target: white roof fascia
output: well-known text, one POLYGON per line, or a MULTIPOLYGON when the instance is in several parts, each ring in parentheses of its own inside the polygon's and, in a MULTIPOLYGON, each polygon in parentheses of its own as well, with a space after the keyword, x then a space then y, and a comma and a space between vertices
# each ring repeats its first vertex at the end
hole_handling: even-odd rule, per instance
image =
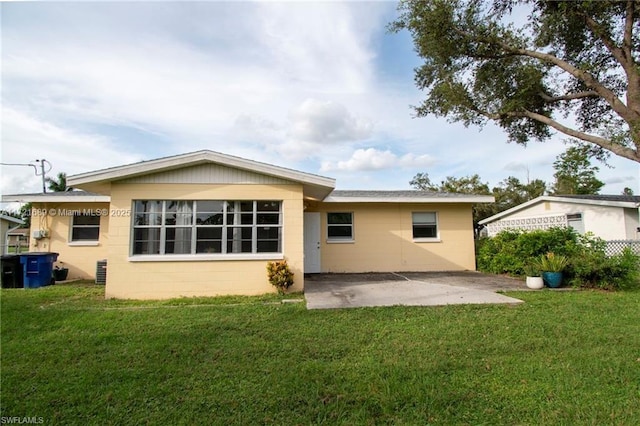
POLYGON ((333 189, 335 185, 335 179, 293 170, 211 151, 200 151, 132 164, 71 176, 66 179, 69 186, 79 186, 83 184, 117 180, 147 174, 160 172, 210 162, 217 163, 229 167, 246 170, 317 186, 325 187, 333 189))
POLYGON ((562 197, 550 196, 548 201, 556 201, 569 203, 580 204, 594 205, 612 207, 632 208, 637 207, 637 203, 634 202, 620 201, 594 200, 590 199, 568 198, 562 197))
POLYGON ((557 196, 541 196, 487 218, 479 221, 479 224, 486 224, 500 219, 504 217, 538 203, 547 201, 552 202, 559 202, 577 204, 592 205, 609 207, 635 208, 639 207, 637 203, 631 202, 618 201, 596 200, 576 198, 572 198, 557 196))
MULTIPOLYGON (((0 214, 0 219, 4 220, 18 224, 22 224, 24 223, 23 220, 7 215, 3 214, 0 214)), ((14 228, 12 229, 16 229, 18 228, 14 228)))
POLYGON ((495 201, 494 196, 480 196, 458 197, 400 197, 351 197, 331 196, 331 195, 321 201, 324 203, 491 203, 495 201))
POLYGON ((110 202, 110 196, 102 195, 86 195, 64 196, 56 196, 45 194, 16 194, 12 195, 2 195, 2 202, 18 202, 22 203, 35 202, 40 202, 44 203, 49 202, 62 202, 79 203, 102 202, 110 202))

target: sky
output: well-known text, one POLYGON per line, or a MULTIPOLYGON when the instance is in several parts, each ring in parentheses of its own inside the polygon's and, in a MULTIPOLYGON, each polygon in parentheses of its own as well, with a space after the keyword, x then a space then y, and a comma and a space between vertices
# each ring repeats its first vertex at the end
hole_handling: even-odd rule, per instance
MULTIPOLYGON (((544 143, 532 142, 525 147, 507 143, 507 134, 494 125, 470 128, 435 117, 416 118, 412 108, 425 96, 414 86, 413 71, 420 63, 408 33, 389 33, 385 27, 397 16, 396 2, 332 2, 0 2, 1 26, 1 163, 33 163, 37 159, 46 159, 51 165, 47 177, 64 171, 69 175, 205 149, 335 178, 337 189, 410 189, 409 181, 419 172, 427 172, 432 181, 477 174, 492 187, 509 176, 553 182, 553 160, 566 149, 561 134, 544 143)), ((617 195, 627 186, 640 193, 638 163, 612 156, 608 167, 600 164, 599 178, 607 184, 600 193, 617 195)), ((29 166, 0 166, 0 192, 10 194, 41 191, 41 180, 29 166)))

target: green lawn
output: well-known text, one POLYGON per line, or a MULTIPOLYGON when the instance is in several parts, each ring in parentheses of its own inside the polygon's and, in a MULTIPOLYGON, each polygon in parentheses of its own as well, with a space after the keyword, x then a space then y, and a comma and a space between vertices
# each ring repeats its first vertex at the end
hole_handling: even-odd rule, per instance
POLYGON ((82 282, 32 290, 6 289, 1 292, 1 416, 41 417, 45 424, 292 424, 399 424, 538 425, 543 424, 640 425, 640 292, 549 291, 510 293, 526 302, 520 305, 370 308, 343 310, 307 311, 303 303, 279 303, 280 297, 197 299, 156 302, 103 301, 100 287, 82 282))
MULTIPOLYGON (((15 246, 9 246, 7 250, 7 253, 10 254, 16 254, 16 252, 18 248, 15 246)), ((20 246, 19 248, 19 252, 17 253, 24 253, 29 252, 29 247, 27 246, 20 246)))

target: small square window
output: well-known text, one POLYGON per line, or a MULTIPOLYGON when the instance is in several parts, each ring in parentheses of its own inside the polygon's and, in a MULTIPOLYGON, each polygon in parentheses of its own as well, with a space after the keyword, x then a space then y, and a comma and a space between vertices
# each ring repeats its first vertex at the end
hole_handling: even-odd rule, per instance
POLYGON ((438 235, 437 216, 435 212, 414 212, 412 215, 412 219, 413 239, 437 239, 438 235))
POLYGON ((74 214, 72 219, 71 242, 86 241, 99 241, 100 225, 100 216, 89 214, 74 214))
POLYGON ((327 213, 327 237, 329 241, 350 241, 354 239, 353 228, 353 214, 350 212, 340 212, 338 213, 327 213))

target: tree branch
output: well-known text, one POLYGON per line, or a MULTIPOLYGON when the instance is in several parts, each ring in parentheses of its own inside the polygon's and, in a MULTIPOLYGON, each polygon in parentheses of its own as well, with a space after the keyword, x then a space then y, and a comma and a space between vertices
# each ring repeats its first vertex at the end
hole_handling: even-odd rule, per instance
POLYGON ((529 118, 543 123, 553 128, 562 133, 594 144, 612 152, 622 157, 629 159, 633 161, 640 162, 640 152, 613 142, 607 139, 570 128, 544 115, 526 110, 519 112, 510 112, 501 114, 478 111, 480 113, 491 119, 496 120, 507 117, 518 117, 529 118))
POLYGON ((587 25, 596 36, 601 39, 609 51, 614 57, 622 66, 626 72, 628 67, 632 65, 630 61, 631 57, 627 57, 624 52, 622 48, 618 47, 610 37, 603 31, 601 27, 592 17, 582 13, 581 14, 584 18, 587 25))
POLYGON ((633 42, 632 38, 633 30, 633 20, 635 9, 635 4, 633 0, 627 0, 626 12, 625 23, 622 47, 625 54, 633 61, 632 50, 632 46, 633 42))
POLYGON ((632 53, 632 45, 633 23, 635 8, 635 4, 634 0, 627 0, 625 17, 625 21, 622 45, 621 47, 617 46, 614 41, 603 30, 600 24, 591 17, 584 13, 581 13, 588 28, 604 43, 606 47, 615 59, 623 68, 627 78, 628 83, 627 98, 627 107, 634 111, 636 115, 640 114, 640 77, 632 53))
POLYGON ((632 0, 627 0, 624 32, 622 46, 623 53, 629 58, 629 61, 632 65, 631 74, 627 73, 628 80, 627 99, 627 105, 638 114, 640 114, 640 74, 638 72, 632 52, 633 44, 633 25, 636 3, 632 0))
POLYGON ((500 43, 502 47, 519 53, 524 56, 530 57, 554 64, 583 82, 592 89, 607 102, 616 113, 629 123, 640 121, 640 115, 626 106, 613 91, 606 87, 591 74, 578 68, 567 62, 553 55, 523 48, 514 48, 501 42, 500 43))
POLYGON ((490 39, 472 34, 458 27, 454 27, 454 31, 470 39, 498 47, 507 52, 529 57, 553 64, 582 81, 596 92, 609 104, 614 111, 628 123, 631 123, 640 121, 640 113, 627 107, 618 97, 615 93, 599 81, 591 74, 578 68, 566 61, 547 53, 512 46, 503 41, 496 39, 490 39))
POLYGON ((543 92, 540 93, 540 97, 546 102, 551 103, 561 101, 580 99, 590 97, 597 97, 600 95, 594 91, 585 91, 581 92, 573 93, 561 96, 554 97, 550 96, 543 92))

